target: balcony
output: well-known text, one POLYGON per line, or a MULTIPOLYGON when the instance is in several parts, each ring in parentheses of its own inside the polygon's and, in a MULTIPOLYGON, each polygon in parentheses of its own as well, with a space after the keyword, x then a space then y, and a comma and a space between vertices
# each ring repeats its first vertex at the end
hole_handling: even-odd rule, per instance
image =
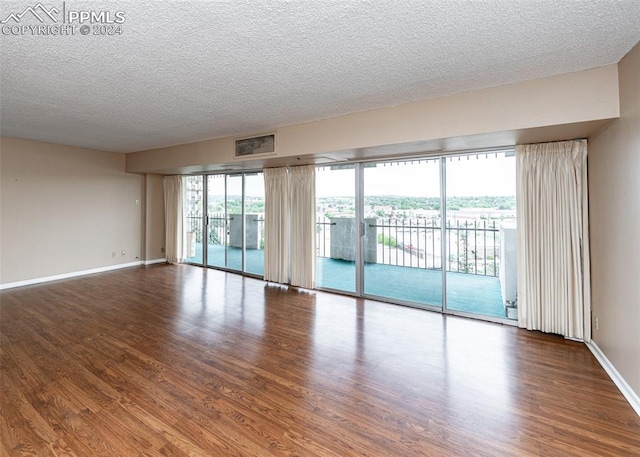
MULTIPOLYGON (((477 221, 473 222, 447 221, 445 228, 447 257, 442 260, 441 229, 437 220, 408 220, 392 218, 366 218, 365 223, 364 248, 365 294, 438 307, 442 302, 442 267, 447 274, 447 309, 501 318, 506 317, 504 303, 508 300, 515 301, 515 231, 509 227, 500 227, 495 222, 477 221)), ((343 291, 355 292, 355 262, 353 241, 356 229, 354 218, 338 218, 318 220, 316 242, 318 287, 343 291)), ((209 219, 208 265, 237 270, 242 270, 241 227, 242 216, 237 215, 226 218, 216 215, 209 219)), ((262 275, 264 262, 264 223, 262 215, 246 215, 245 224, 247 228, 245 263, 247 272, 262 275)), ((202 263, 202 236, 197 229, 199 217, 187 218, 187 226, 191 239, 187 249, 187 262, 202 263)))
MULTIPOLYGON (((516 301, 515 266, 515 228, 506 223, 502 228, 494 221, 447 221, 445 228, 447 257, 442 261, 441 229, 438 219, 366 218, 364 222, 364 286, 366 294, 421 304, 439 306, 442 302, 442 269, 444 265, 447 284, 447 309, 502 318, 506 317, 505 301, 516 301)), ((356 233, 355 219, 336 217, 317 221, 317 269, 318 287, 355 292, 355 252, 352 241, 356 233)))

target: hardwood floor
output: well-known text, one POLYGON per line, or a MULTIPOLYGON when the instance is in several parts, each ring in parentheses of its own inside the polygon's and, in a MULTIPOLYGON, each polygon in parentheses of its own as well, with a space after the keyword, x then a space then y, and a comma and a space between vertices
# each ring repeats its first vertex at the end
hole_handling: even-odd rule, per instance
POLYGON ((14 289, 0 292, 1 378, 0 455, 50 455, 359 456, 640 456, 640 420, 583 344, 520 329, 326 293, 289 289, 223 272, 187 266, 157 265, 14 289))

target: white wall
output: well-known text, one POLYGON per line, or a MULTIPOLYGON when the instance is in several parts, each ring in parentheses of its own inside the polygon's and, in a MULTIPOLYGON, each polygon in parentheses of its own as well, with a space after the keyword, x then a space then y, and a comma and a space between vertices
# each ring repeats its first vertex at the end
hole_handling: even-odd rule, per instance
POLYGON ((24 140, 2 137, 0 141, 0 284, 4 284, 139 261, 142 255, 141 234, 143 230, 143 176, 125 173, 125 155, 24 140))
POLYGON ((599 320, 599 330, 593 329, 593 340, 636 394, 640 397, 640 43, 619 64, 620 104, 621 116, 602 131, 589 139, 588 163, 589 175, 592 312, 599 320))

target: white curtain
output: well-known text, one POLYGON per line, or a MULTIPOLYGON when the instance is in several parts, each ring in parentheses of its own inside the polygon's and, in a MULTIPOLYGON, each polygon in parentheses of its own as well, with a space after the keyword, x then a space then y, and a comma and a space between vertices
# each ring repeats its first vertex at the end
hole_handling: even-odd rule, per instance
POLYGON ((166 260, 171 263, 179 263, 183 261, 183 223, 184 219, 183 210, 183 180, 182 176, 164 176, 163 180, 165 215, 165 232, 166 236, 165 243, 165 248, 166 260))
POLYGON ((517 168, 517 228, 518 250, 518 292, 519 326, 528 329, 560 334, 573 339, 590 340, 589 250, 588 241, 587 166, 587 140, 580 140, 533 145, 520 145, 516 146, 517 168))
POLYGON ((315 165, 290 167, 291 223, 291 238, 290 275, 291 285, 311 289, 315 287, 316 240, 315 205, 315 165))
POLYGON ((290 184, 287 168, 269 168, 264 170, 265 196, 265 250, 264 280, 269 281, 283 283, 289 282, 290 202, 290 184))

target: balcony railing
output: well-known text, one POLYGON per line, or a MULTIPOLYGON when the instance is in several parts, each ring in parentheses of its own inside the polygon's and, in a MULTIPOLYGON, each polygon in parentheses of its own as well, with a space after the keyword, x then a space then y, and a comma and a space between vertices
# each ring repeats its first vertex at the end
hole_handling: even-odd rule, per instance
MULTIPOLYGON (((207 240, 209 245, 225 245, 235 247, 241 247, 243 239, 242 236, 242 214, 236 214, 210 213, 206 220, 208 229, 207 240)), ((264 218, 262 214, 245 214, 245 237, 246 249, 264 249, 264 218)), ((202 243, 203 235, 203 226, 202 228, 203 217, 201 213, 197 212, 188 212, 186 218, 186 222, 185 233, 192 233, 194 243, 202 243)))
MULTIPOLYGON (((385 218, 366 219, 365 237, 365 262, 428 269, 442 269, 441 227, 438 220, 385 218)), ((489 276, 498 276, 500 261, 500 239, 499 228, 494 220, 489 225, 486 221, 446 221, 446 245, 447 257, 444 264, 447 271, 489 276)), ((317 237, 316 244, 318 256, 354 260, 343 253, 345 249, 356 254, 352 241, 355 236, 355 225, 340 223, 345 219, 353 220, 353 218, 335 218, 330 220, 324 219, 317 221, 317 237), (348 245, 335 257, 335 243, 348 245)))
POLYGON ((447 271, 452 271, 489 276, 499 276, 500 254, 500 241, 499 229, 494 221, 489 225, 484 221, 473 221, 473 223, 466 221, 461 225, 459 220, 453 225, 451 221, 447 221, 447 250, 448 254, 447 265, 447 271))
MULTIPOLYGON (((500 230, 495 221, 446 221, 446 260, 442 261, 441 235, 442 230, 437 219, 366 218, 365 223, 364 259, 366 263, 376 263, 397 266, 431 269, 442 269, 443 263, 446 271, 488 276, 499 276, 500 260, 500 230)), ((323 219, 317 221, 317 233, 316 244, 317 256, 351 261, 355 260, 355 248, 353 241, 356 235, 355 218, 323 219)), ((221 244, 237 247, 242 247, 242 216, 238 214, 211 213, 208 218, 208 233, 207 240, 210 245, 221 244)), ((264 249, 264 216, 248 213, 245 217, 245 240, 247 249, 264 249)), ((193 242, 202 243, 202 214, 191 213, 186 216, 186 232, 193 233, 193 242)))

